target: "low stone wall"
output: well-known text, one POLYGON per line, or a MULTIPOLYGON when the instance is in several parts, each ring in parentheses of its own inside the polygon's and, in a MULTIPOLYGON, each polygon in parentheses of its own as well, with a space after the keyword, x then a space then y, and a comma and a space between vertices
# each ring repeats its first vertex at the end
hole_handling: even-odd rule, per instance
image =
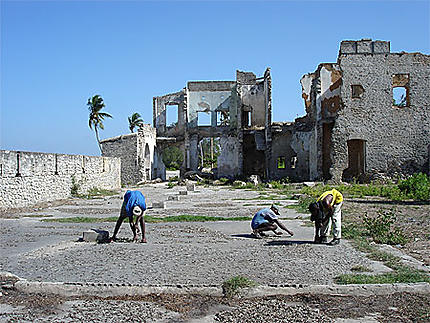
POLYGON ((78 193, 84 193, 93 188, 106 189, 120 189, 121 163, 119 158, 76 155, 24 152, 0 150, 0 209, 32 206, 38 203, 68 198, 71 196, 72 187, 76 188, 78 193))

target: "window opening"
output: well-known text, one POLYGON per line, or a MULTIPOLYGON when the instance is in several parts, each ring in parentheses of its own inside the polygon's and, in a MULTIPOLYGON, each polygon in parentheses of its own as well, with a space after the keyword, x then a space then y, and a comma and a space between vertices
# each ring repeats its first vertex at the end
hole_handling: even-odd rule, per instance
POLYGON ((406 98, 407 92, 405 87, 397 87, 393 88, 393 106, 398 107, 406 107, 407 105, 407 100, 406 98))
POLYGON ((230 124, 230 120, 229 111, 217 111, 217 126, 226 126, 230 124))
POLYGON ((251 111, 243 111, 242 114, 242 126, 245 127, 251 127, 251 111))
POLYGON ((400 107, 405 107, 409 106, 409 74, 394 74, 392 77, 392 92, 393 96, 392 99, 392 103, 393 107, 402 108, 400 107))
POLYGON ((169 127, 174 127, 177 125, 178 121, 178 105, 176 104, 169 104, 167 105, 166 106, 166 126, 169 127))
POLYGON ((198 117, 197 115, 198 121, 198 126, 211 126, 211 113, 209 112, 204 112, 200 111, 199 113, 198 111, 198 117))
POLYGON ((199 166, 203 168, 213 168, 217 167, 217 159, 221 152, 220 137, 214 137, 216 138, 209 137, 211 138, 204 138, 200 141, 198 145, 199 153, 199 166))
POLYGON ((364 88, 362 86, 358 84, 359 85, 351 85, 352 94, 352 98, 361 98, 364 92, 364 88))
POLYGON ((295 169, 296 168, 297 158, 295 155, 294 157, 292 157, 290 162, 291 168, 291 169, 295 169))
POLYGON ((283 156, 277 158, 277 168, 280 169, 284 169, 286 168, 285 157, 281 157, 283 156))

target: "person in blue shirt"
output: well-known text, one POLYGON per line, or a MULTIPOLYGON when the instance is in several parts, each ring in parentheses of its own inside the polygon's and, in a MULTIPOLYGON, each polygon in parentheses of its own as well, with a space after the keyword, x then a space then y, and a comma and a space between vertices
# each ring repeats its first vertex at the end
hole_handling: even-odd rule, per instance
POLYGON ((141 227, 142 237, 141 242, 146 243, 145 233, 145 229, 144 214, 146 210, 146 204, 144 195, 139 191, 130 191, 128 190, 125 194, 123 203, 121 208, 120 215, 116 223, 113 235, 110 241, 116 241, 116 236, 121 226, 123 221, 128 217, 131 229, 133 233, 133 242, 135 242, 139 239, 137 237, 138 231, 138 221, 141 227), (137 221, 133 222, 133 216, 136 216, 136 220, 137 221))
POLYGON ((283 233, 276 231, 278 227, 290 234, 293 237, 294 233, 286 228, 278 219, 278 215, 280 215, 279 210, 276 206, 272 204, 270 208, 265 208, 257 212, 254 216, 251 222, 251 227, 253 231, 252 233, 253 237, 260 239, 266 235, 263 231, 273 231, 276 235, 280 235, 283 233))

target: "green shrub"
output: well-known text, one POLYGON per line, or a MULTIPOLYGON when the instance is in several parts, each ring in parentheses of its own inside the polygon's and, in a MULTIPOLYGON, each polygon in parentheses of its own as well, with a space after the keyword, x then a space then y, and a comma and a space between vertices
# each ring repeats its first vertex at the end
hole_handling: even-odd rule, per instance
POLYGON ((400 191, 406 194, 410 198, 416 200, 420 200, 424 201, 426 200, 430 200, 430 178, 425 174, 421 173, 417 173, 404 180, 400 180, 398 184, 400 191))
POLYGON ((169 189, 172 188, 178 184, 176 183, 168 181, 170 182, 166 184, 168 185, 167 186, 169 189))
POLYGON ((396 217, 395 213, 391 210, 388 211, 380 210, 379 209, 377 217, 371 217, 366 214, 363 220, 366 232, 366 234, 372 238, 376 243, 391 244, 391 245, 398 244, 405 244, 408 239, 399 227, 393 228, 393 225, 396 221, 396 217))
POLYGON ((241 276, 235 276, 223 282, 222 287, 224 296, 231 298, 238 294, 239 294, 241 288, 253 287, 257 285, 255 282, 245 277, 241 276))

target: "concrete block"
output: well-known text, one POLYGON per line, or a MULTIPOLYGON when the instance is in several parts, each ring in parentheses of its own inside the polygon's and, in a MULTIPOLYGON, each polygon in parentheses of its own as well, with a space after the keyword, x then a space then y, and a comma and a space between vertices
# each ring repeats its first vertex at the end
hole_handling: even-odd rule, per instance
POLYGON ((179 191, 179 195, 187 195, 188 193, 188 191, 179 191))
POLYGON ((109 232, 104 230, 92 229, 83 232, 83 238, 82 240, 86 242, 93 242, 104 243, 109 241, 109 232))
POLYGON ((153 208, 160 208, 164 209, 166 208, 165 203, 165 201, 161 201, 163 202, 153 202, 152 204, 153 208))
POLYGON ((195 191, 195 184, 191 183, 187 183, 186 187, 187 189, 187 191, 195 191))
POLYGON ((169 201, 179 201, 180 199, 179 195, 169 195, 168 198, 169 201))

